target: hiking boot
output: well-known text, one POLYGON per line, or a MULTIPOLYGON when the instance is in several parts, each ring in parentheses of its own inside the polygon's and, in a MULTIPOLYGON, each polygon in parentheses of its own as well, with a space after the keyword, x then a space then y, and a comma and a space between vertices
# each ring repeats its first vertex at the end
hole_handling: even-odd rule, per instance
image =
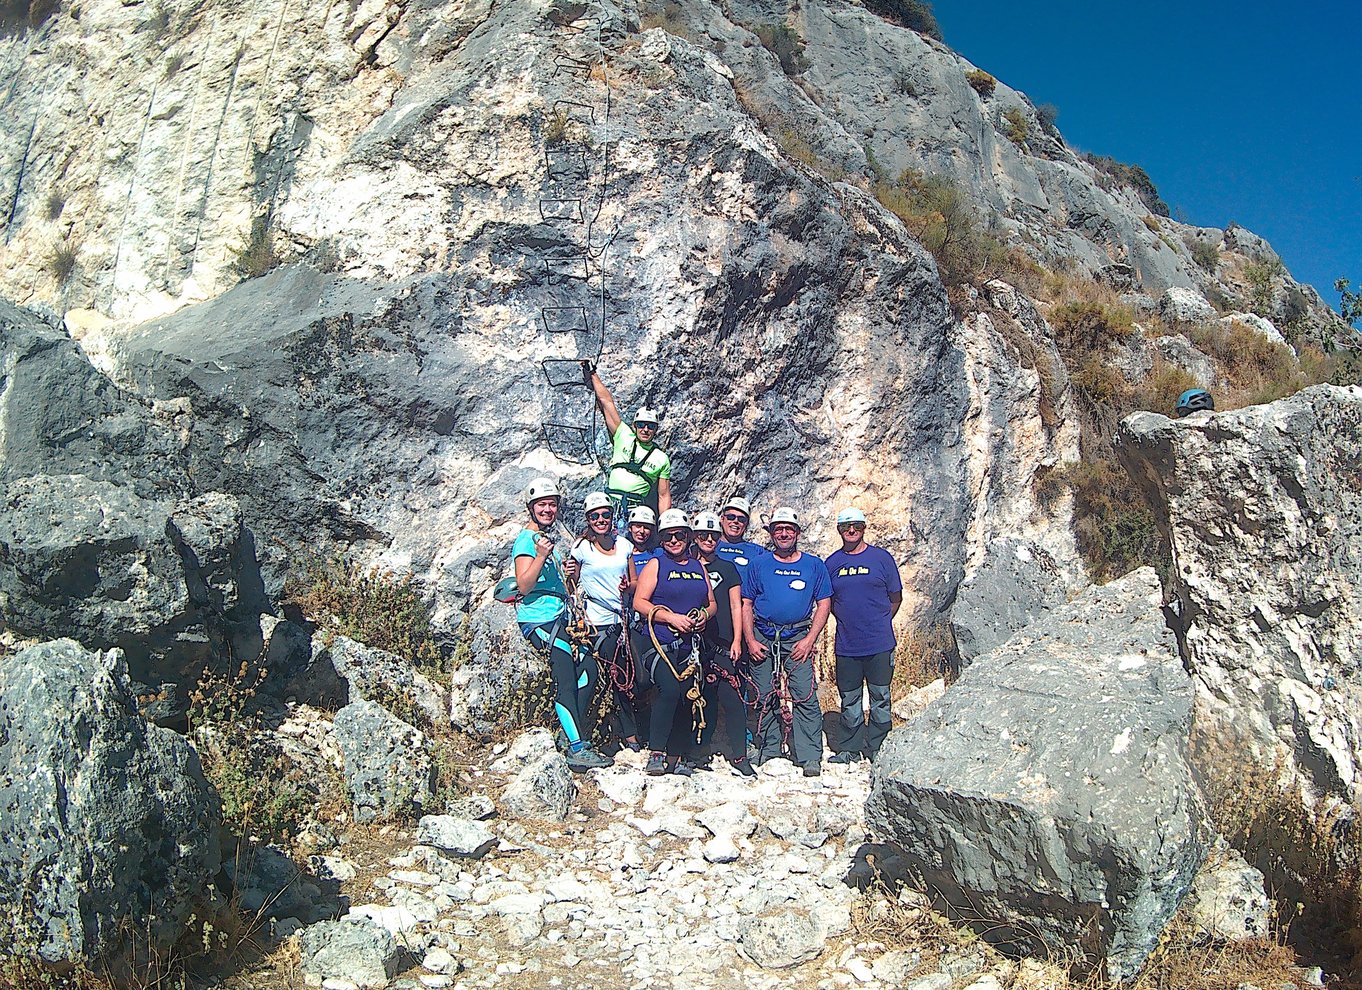
POLYGON ((589 748, 583 749, 565 754, 569 769, 576 772, 583 772, 590 769, 609 767, 614 765, 614 760, 589 748))
POLYGON ((752 766, 751 761, 746 757, 740 757, 730 761, 730 765, 734 771, 746 778, 755 778, 757 775, 756 769, 752 766))
POLYGON ((807 778, 817 777, 821 776, 821 764, 811 764, 803 766, 803 776, 807 778))
POLYGON ((694 769, 686 760, 679 760, 668 767, 667 773, 689 777, 695 773, 694 769))
POLYGON ((861 753, 853 751, 845 751, 834 754, 829 760, 830 764, 848 765, 858 761, 863 758, 861 753))
POLYGON ((645 766, 645 774, 653 776, 664 775, 667 771, 665 756, 662 752, 652 751, 645 766))
POLYGON ((635 739, 630 740, 625 740, 621 742, 621 748, 626 749, 632 752, 642 752, 642 745, 635 739))

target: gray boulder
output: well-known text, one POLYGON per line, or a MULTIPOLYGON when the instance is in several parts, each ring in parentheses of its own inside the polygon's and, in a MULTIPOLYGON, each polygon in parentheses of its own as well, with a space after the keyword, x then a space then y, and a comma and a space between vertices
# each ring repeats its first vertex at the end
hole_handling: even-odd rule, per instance
POLYGON ((0 919, 14 946, 30 946, 47 963, 106 962, 115 967, 135 936, 142 949, 166 950, 180 938, 192 913, 211 918, 208 899, 220 862, 218 801, 191 747, 177 733, 149 724, 139 716, 125 665, 117 652, 94 653, 67 639, 33 646, 0 662, 0 919))
POLYGON ((359 699, 336 713, 332 734, 343 756, 343 773, 356 822, 368 822, 381 818, 416 814, 430 806, 434 783, 432 761, 422 732, 398 718, 376 703, 359 699))
POLYGON ((1355 802, 1362 793, 1362 688, 1358 677, 1362 653, 1362 427, 1362 388, 1320 385, 1270 404, 1173 420, 1153 413, 1138 413, 1123 421, 1116 437, 1118 455, 1147 498, 1169 543, 1173 565, 1169 580, 1181 650, 1197 686, 1198 724, 1212 736, 1217 761, 1230 743, 1240 743, 1264 760, 1284 756, 1282 772, 1299 774, 1315 793, 1355 802))
POLYGON ((1160 588, 1151 568, 1099 587, 1042 618, 970 667, 940 701, 889 737, 875 766, 866 822, 877 836, 899 848, 905 872, 920 889, 938 891, 947 906, 960 906, 970 920, 985 919, 985 936, 1024 951, 1081 952, 1115 980, 1138 971, 1204 860, 1203 811, 1185 759, 1193 693, 1159 609, 1160 588))
POLYGON ((1249 865, 1237 851, 1226 848, 1217 851, 1215 856, 1197 876, 1186 900, 1188 917, 1201 933, 1221 941, 1239 941, 1270 938, 1273 906, 1265 891, 1265 878, 1261 871, 1249 865))
POLYGON ((1155 338, 1152 342, 1153 347, 1168 363, 1189 373, 1202 387, 1212 387, 1217 379, 1216 368, 1211 359, 1187 338, 1179 334, 1171 334, 1155 338))
POLYGON ((253 845, 242 841, 235 854, 226 858, 223 869, 234 888, 240 910, 248 915, 278 919, 293 918, 305 923, 320 921, 337 915, 340 905, 336 898, 323 892, 322 888, 290 858, 282 852, 269 846, 253 845))
POLYGON ((1194 323, 1203 322, 1215 317, 1215 309, 1208 301, 1194 290, 1175 286, 1167 290, 1161 298, 1159 304, 1159 313, 1164 319, 1174 323, 1194 323))
POLYGON ((739 946, 743 955, 764 969, 782 969, 794 967, 817 957, 825 947, 828 933, 826 927, 815 915, 805 911, 785 910, 771 916, 754 920, 741 935, 739 946))
POLYGON ((551 751, 533 758, 516 774, 501 796, 499 804, 507 816, 515 818, 543 818, 560 821, 566 820, 577 788, 564 757, 559 753, 551 751))
POLYGON ((182 715, 183 699, 205 665, 218 656, 257 657, 263 645, 259 616, 270 607, 263 594, 252 543, 234 499, 216 492, 178 501, 140 496, 135 487, 77 475, 37 475, 0 482, 0 609, 11 628, 33 638, 70 634, 95 649, 121 648, 135 684, 149 694, 178 699, 166 708, 182 715))
POLYGON ((496 843, 496 837, 489 827, 483 823, 451 815, 426 815, 419 820, 415 841, 465 858, 482 858, 496 843))
POLYGON ((298 673, 288 687, 286 692, 300 701, 323 709, 337 710, 356 700, 370 700, 381 704, 396 693, 407 699, 432 725, 448 724, 448 692, 403 658, 380 649, 362 644, 343 636, 319 632, 312 637, 311 659, 306 668, 298 673))
POLYGON ((298 936, 301 969, 305 979, 318 985, 327 980, 347 981, 359 987, 386 987, 390 979, 399 971, 402 953, 391 932, 363 921, 324 921, 305 928, 298 936))
POLYGON ((961 584, 950 617, 962 666, 967 665, 977 657, 996 648, 1035 619, 1066 601, 1066 589, 1060 569, 1049 552, 1029 541, 1003 537, 990 543, 980 564, 961 584))

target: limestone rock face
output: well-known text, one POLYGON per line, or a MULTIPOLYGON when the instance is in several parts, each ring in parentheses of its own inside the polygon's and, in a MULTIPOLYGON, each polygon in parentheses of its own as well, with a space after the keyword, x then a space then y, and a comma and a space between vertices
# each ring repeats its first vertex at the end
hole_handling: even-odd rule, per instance
POLYGON ((343 773, 357 823, 412 813, 430 807, 433 786, 432 765, 423 734, 373 702, 360 699, 339 710, 334 721, 334 736, 344 759, 343 773))
POLYGON ((1138 971, 1191 882, 1205 854, 1202 811, 1186 758, 1193 690, 1159 610, 1160 589, 1152 569, 1144 568, 1057 608, 969 667, 947 693, 913 721, 891 733, 875 765, 866 821, 874 834, 897 847, 919 889, 939 891, 948 904, 967 905, 970 917, 988 919, 989 938, 1037 949, 1036 940, 1059 952, 1077 948, 1115 979, 1138 971))
POLYGON ((1065 586, 1052 557, 1042 548, 1024 541, 1005 538, 989 543, 983 562, 961 585, 952 614, 952 626, 962 664, 968 664, 981 655, 994 650, 1045 612, 1066 601, 1065 586))
POLYGON ((1362 791, 1362 690, 1358 684, 1362 619, 1362 388, 1317 386, 1273 403, 1222 413, 1201 413, 1176 421, 1151 413, 1138 413, 1124 421, 1116 437, 1120 458, 1144 489, 1169 539, 1173 562, 1170 590, 1176 601, 1182 651, 1196 682, 1198 706, 1209 728, 1256 747, 1262 759, 1284 759, 1284 770, 1295 767, 1318 793, 1356 799, 1362 791))
POLYGON ((158 949, 167 949, 182 935, 190 912, 201 911, 220 864, 218 803, 191 748, 180 735, 145 722, 138 713, 125 666, 118 653, 91 653, 70 640, 57 640, 25 649, 0 664, 0 825, 0 916, 13 945, 32 946, 49 963, 103 962, 115 969, 129 929, 158 949))

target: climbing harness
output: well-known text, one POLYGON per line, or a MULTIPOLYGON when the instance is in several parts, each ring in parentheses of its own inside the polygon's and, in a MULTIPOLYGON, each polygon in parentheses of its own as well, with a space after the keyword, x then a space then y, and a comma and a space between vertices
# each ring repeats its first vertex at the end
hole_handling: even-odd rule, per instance
MULTIPOLYGON (((669 652, 658 640, 654 626, 654 618, 658 611, 663 610, 666 606, 654 605, 647 616, 647 627, 656 655, 663 659, 679 684, 689 679, 694 679, 684 695, 692 704, 692 727, 698 744, 706 724, 704 710, 707 704, 703 696, 700 677, 701 669, 699 635, 690 633, 690 650, 684 670, 678 672, 669 652)), ((687 617, 694 622, 706 621, 708 617, 708 608, 701 607, 687 612, 687 617)), ((649 674, 655 678, 655 662, 649 674)), ((678 637, 677 644, 683 642, 678 637)))
MULTIPOLYGON (((796 638, 795 634, 807 632, 811 628, 812 620, 806 619, 796 623, 779 624, 756 620, 753 627, 769 642, 768 649, 772 664, 771 693, 762 697, 758 689, 756 701, 758 717, 756 737, 762 739, 764 727, 773 696, 776 700, 775 710, 781 722, 782 751, 791 753, 794 709, 812 699, 817 690, 816 683, 812 678, 810 693, 802 698, 794 698, 790 689, 785 647, 787 642, 796 638)), ((812 656, 797 662, 812 664, 812 656)))

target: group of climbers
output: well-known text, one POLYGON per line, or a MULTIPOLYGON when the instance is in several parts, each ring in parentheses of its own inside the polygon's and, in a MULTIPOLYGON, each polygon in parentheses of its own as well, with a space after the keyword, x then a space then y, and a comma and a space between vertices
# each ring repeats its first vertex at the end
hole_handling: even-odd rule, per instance
POLYGON ((527 520, 513 547, 517 620, 527 641, 548 653, 568 766, 581 771, 613 762, 591 746, 596 685, 604 678, 614 693, 615 731, 621 749, 648 750, 646 773, 689 773, 717 748, 735 772, 750 777, 765 760, 787 756, 809 776, 821 774, 824 729, 814 664, 817 643, 830 615, 836 618, 836 679, 842 702, 834 763, 874 757, 890 727, 889 692, 895 643, 892 621, 901 601, 901 580, 891 555, 865 542, 866 516, 856 508, 843 509, 836 518, 843 545, 825 561, 798 548, 802 527, 793 508, 778 507, 767 522, 771 548, 747 541, 752 506, 741 495, 730 498, 716 512, 701 511, 692 519, 671 505, 669 457, 655 444, 658 416, 644 407, 625 425, 608 389, 590 368, 591 383, 611 434, 612 456, 606 491, 589 493, 583 504, 585 526, 578 535, 561 526, 562 496, 552 479, 537 478, 526 491, 527 520), (554 531, 566 536, 571 545, 560 549, 554 531))

